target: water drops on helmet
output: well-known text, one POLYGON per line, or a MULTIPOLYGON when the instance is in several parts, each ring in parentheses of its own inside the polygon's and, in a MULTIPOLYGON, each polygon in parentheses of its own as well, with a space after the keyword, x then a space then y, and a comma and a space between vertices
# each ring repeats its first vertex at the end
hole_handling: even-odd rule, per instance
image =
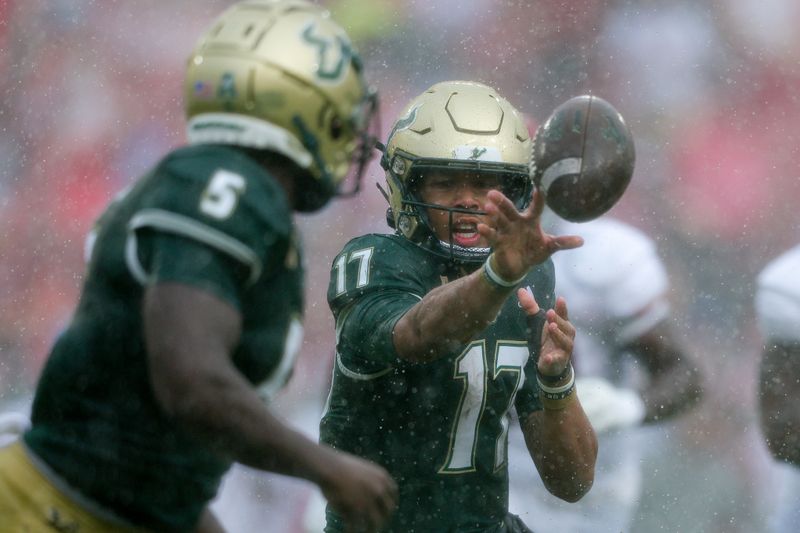
POLYGON ((356 183, 372 153, 374 142, 372 123, 377 111, 377 93, 366 83, 361 59, 344 30, 330 18, 329 13, 319 6, 301 0, 245 1, 236 4, 220 15, 199 41, 189 60, 184 90, 189 143, 220 143, 273 151, 291 160, 303 171, 298 181, 302 182, 299 210, 308 211, 318 209, 337 193, 349 172, 356 171, 356 183))
POLYGON ((456 213, 464 209, 429 205, 422 202, 417 192, 417 186, 427 173, 433 170, 498 174, 505 195, 522 211, 530 202, 532 190, 528 167, 531 148, 531 142, 527 127, 519 112, 493 89, 481 83, 465 81, 449 81, 436 84, 410 102, 393 125, 385 146, 381 163, 385 171, 390 206, 386 216, 389 224, 405 237, 425 247, 435 254, 466 263, 483 262, 490 252, 489 248, 466 248, 437 239, 427 217, 427 209, 434 208, 456 213))

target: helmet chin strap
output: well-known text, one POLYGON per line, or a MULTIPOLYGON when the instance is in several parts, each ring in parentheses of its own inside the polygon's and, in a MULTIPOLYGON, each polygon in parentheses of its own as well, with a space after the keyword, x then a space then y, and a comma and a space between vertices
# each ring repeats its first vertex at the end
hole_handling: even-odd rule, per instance
MULTIPOLYGON (((482 263, 491 252, 491 247, 465 247, 454 243, 453 234, 453 213, 462 213, 476 215, 485 215, 486 211, 455 207, 450 208, 439 204, 434 204, 411 200, 407 200, 402 203, 407 206, 412 206, 416 208, 416 217, 420 218, 422 212, 427 209, 434 209, 448 212, 449 242, 438 238, 428 223, 423 224, 428 228, 427 246, 429 250, 438 256, 443 257, 455 264, 460 263, 482 263)), ((387 212, 387 222, 390 227, 395 228, 394 217, 391 206, 387 212)), ((379 184, 378 189, 383 192, 388 202, 388 196, 379 184)))
POLYGON ((448 242, 437 238, 437 246, 449 255, 451 261, 460 262, 481 262, 485 260, 491 252, 491 247, 464 247, 452 242, 452 236, 450 242, 448 242))
MULTIPOLYGON (((485 214, 485 211, 463 208, 447 208, 439 205, 437 209, 446 210, 448 213, 448 223, 449 241, 438 239, 436 245, 441 249, 448 253, 450 260, 454 262, 464 262, 468 263, 481 262, 485 260, 491 252, 491 247, 465 247, 455 243, 453 230, 454 224, 453 217, 454 213, 485 214)), ((436 203, 430 207, 436 208, 436 203)))

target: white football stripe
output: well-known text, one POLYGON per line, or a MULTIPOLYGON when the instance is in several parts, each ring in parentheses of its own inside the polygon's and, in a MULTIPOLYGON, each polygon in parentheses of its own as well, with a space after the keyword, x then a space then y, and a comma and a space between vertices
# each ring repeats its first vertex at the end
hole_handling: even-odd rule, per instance
POLYGON ((541 180, 541 188, 546 194, 550 186, 556 179, 566 174, 578 174, 580 171, 582 163, 582 158, 565 158, 552 164, 543 172, 541 180))

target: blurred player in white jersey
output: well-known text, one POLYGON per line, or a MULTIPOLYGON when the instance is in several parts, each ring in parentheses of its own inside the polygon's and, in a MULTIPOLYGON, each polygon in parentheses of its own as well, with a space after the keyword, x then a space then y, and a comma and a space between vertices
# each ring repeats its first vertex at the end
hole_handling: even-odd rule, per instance
MULTIPOLYGON (((576 378, 578 394, 598 437, 599 449, 594 486, 582 500, 571 505, 548 495, 540 480, 518 466, 527 463, 527 450, 515 444, 522 440, 517 436, 509 435, 510 511, 520 516, 534 531, 568 533, 628 531, 636 509, 642 482, 640 466, 644 451, 637 426, 662 420, 686 411, 698 403, 702 394, 700 371, 683 348, 670 323, 670 308, 667 296, 669 284, 665 270, 652 240, 639 230, 612 218, 605 217, 575 226, 560 220, 557 231, 576 232, 584 237, 584 247, 554 256, 556 272, 556 294, 570 301, 570 318, 577 330, 573 362, 580 378, 576 378)), ((518 424, 511 423, 511 432, 518 431, 518 424)))
POLYGON ((800 522, 800 244, 773 260, 763 269, 758 278, 755 302, 758 322, 764 341, 760 370, 759 397, 760 420, 765 442, 773 457, 779 461, 777 482, 775 486, 775 509, 770 530, 776 533, 796 532, 800 522))

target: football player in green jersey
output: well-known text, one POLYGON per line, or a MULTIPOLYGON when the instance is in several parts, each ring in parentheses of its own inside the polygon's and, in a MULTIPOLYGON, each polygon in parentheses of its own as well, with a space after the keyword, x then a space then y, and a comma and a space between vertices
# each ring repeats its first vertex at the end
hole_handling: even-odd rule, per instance
POLYGON ((361 171, 371 151, 369 129, 377 98, 365 81, 360 60, 343 30, 320 7, 298 0, 259 1, 237 3, 217 19, 189 59, 186 86, 189 146, 171 152, 104 212, 90 241, 88 271, 74 318, 55 344, 36 389, 30 428, 17 443, 0 450, 0 519, 2 531, 221 531, 221 526, 207 507, 232 461, 312 481, 354 528, 379 528, 396 508, 397 486, 383 467, 312 441, 279 421, 264 404, 288 379, 300 341, 303 306, 302 254, 293 226, 293 211, 317 210, 336 194, 350 169, 361 171))
MULTIPOLYGON (((400 507, 383 532, 528 532, 518 517, 508 514, 507 439, 509 409, 516 408, 535 467, 552 493, 570 502, 580 499, 592 486, 597 449, 596 437, 576 396, 570 359, 575 330, 570 324, 565 301, 554 296, 554 274, 550 254, 582 245, 580 236, 549 236, 539 226, 544 197, 533 191, 528 171, 531 138, 518 112, 491 88, 477 83, 459 81, 436 84, 410 103, 390 133, 382 160, 388 184, 389 220, 397 232, 389 235, 370 234, 351 240, 333 262, 328 300, 336 320, 337 346, 332 385, 320 428, 322 442, 384 465, 399 484, 400 507)), ((329 504, 326 531, 342 531, 342 516, 329 504)))

